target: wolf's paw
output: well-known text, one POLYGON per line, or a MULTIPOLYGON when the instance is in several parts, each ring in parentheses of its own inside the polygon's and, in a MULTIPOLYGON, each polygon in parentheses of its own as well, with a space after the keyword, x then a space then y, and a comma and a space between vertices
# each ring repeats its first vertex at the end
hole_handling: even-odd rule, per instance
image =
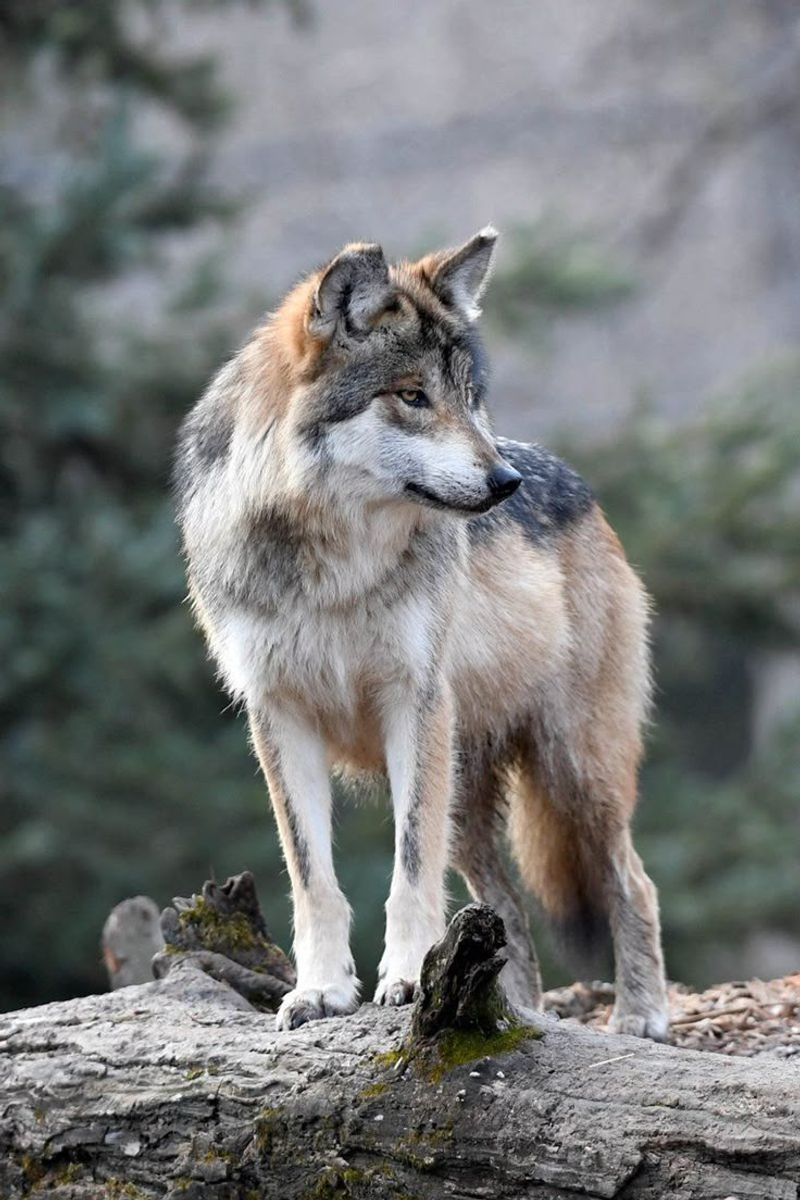
POLYGON ((283 998, 276 1017, 276 1026, 278 1030, 290 1030, 295 1029, 308 1022, 334 1016, 346 1015, 355 1011, 358 1006, 357 986, 353 985, 346 986, 332 986, 316 989, 311 988, 305 989, 298 988, 290 992, 283 998))
POLYGON ((669 1015, 665 1009, 655 1008, 644 1014, 630 1013, 613 1011, 608 1026, 608 1032, 646 1038, 659 1042, 667 1041, 669 1030, 669 1015))
POLYGON ((418 991, 418 984, 412 981, 401 979, 381 979, 378 984, 374 997, 374 1004, 399 1007, 410 1003, 414 1000, 418 991))

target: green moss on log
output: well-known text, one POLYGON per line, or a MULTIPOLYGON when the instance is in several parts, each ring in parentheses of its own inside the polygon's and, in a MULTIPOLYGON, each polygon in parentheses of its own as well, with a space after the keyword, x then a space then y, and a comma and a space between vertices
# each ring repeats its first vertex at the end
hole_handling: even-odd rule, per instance
POLYGON ((478 1030, 446 1030, 433 1042, 425 1056, 427 1077, 433 1082, 439 1083, 444 1076, 458 1067, 485 1058, 493 1058, 517 1049, 527 1041, 541 1039, 542 1031, 535 1027, 518 1025, 487 1035, 478 1030))
POLYGON ((223 916, 202 896, 198 896, 193 905, 177 914, 182 930, 194 932, 204 947, 211 950, 220 948, 225 952, 271 951, 273 949, 263 936, 255 932, 251 924, 243 913, 235 913, 229 916, 223 916))

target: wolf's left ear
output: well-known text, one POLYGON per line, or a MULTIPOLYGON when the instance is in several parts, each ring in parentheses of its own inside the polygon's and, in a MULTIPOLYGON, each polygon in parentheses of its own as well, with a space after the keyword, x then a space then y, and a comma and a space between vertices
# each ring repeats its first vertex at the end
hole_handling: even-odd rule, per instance
POLYGON ((319 337, 331 336, 337 324, 341 320, 347 333, 358 338, 370 333, 376 319, 394 300, 394 290, 390 282, 388 268, 382 248, 376 244, 352 244, 345 247, 325 269, 316 287, 308 322, 310 331, 319 337))
POLYGON ((433 289, 444 303, 457 308, 471 321, 476 319, 480 313, 479 301, 488 283, 498 232, 491 226, 487 226, 458 249, 445 251, 422 261, 433 289))

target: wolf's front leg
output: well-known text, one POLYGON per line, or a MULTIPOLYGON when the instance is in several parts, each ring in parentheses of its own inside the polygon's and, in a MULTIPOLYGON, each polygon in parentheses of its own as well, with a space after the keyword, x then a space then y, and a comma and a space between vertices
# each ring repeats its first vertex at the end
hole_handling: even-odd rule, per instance
POLYGON ((413 999, 425 953, 443 934, 445 922, 445 875, 448 861, 453 767, 452 705, 446 684, 437 680, 426 687, 393 693, 385 702, 386 757, 395 818, 395 860, 390 894, 386 906, 386 948, 380 964, 375 1003, 401 1005, 413 999))
POLYGON ((336 881, 332 858, 331 813, 331 793, 325 748, 313 726, 292 714, 274 711, 250 715, 254 746, 268 783, 292 887, 294 914, 294 953, 297 970, 297 987, 283 999, 277 1018, 278 1029, 292 1029, 308 1021, 354 1011, 357 1006, 359 985, 349 946, 350 908, 336 881))

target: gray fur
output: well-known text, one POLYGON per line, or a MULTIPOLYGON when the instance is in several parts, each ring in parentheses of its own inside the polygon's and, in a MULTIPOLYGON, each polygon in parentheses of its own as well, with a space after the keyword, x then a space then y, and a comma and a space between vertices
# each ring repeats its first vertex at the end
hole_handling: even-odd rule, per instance
MULTIPOLYGON (((402 831, 401 842, 401 861, 403 870, 411 883, 416 883, 419 876, 422 858, 420 819, 424 801, 423 789, 426 770, 425 754, 426 748, 423 739, 417 747, 417 755, 414 770, 414 784, 402 831)), ((434 711, 441 698, 436 680, 432 680, 428 686, 421 691, 418 701, 422 731, 427 713, 434 711)))
POLYGON ((406 818, 402 836, 402 866, 410 882, 415 883, 419 877, 420 865, 419 816, 419 804, 417 800, 413 805, 406 818))
POLYGON ((222 367, 204 394, 185 419, 180 429, 173 469, 173 485, 180 512, 202 480, 229 452, 234 429, 234 424, 231 400, 241 391, 241 376, 239 362, 235 357, 222 367))
POLYGON ((297 814, 291 799, 287 796, 284 802, 287 820, 291 834, 293 848, 297 863, 300 879, 304 887, 308 888, 311 872, 311 863, 308 845, 299 827, 297 814))
POLYGON ((257 730, 272 747, 271 760, 271 767, 278 785, 272 797, 273 803, 281 806, 289 830, 291 842, 290 849, 293 855, 300 881, 303 887, 308 889, 311 878, 311 858, 307 841, 300 827, 298 816, 284 778, 279 754, 275 748, 268 721, 255 710, 251 714, 251 727, 255 735, 257 730))

